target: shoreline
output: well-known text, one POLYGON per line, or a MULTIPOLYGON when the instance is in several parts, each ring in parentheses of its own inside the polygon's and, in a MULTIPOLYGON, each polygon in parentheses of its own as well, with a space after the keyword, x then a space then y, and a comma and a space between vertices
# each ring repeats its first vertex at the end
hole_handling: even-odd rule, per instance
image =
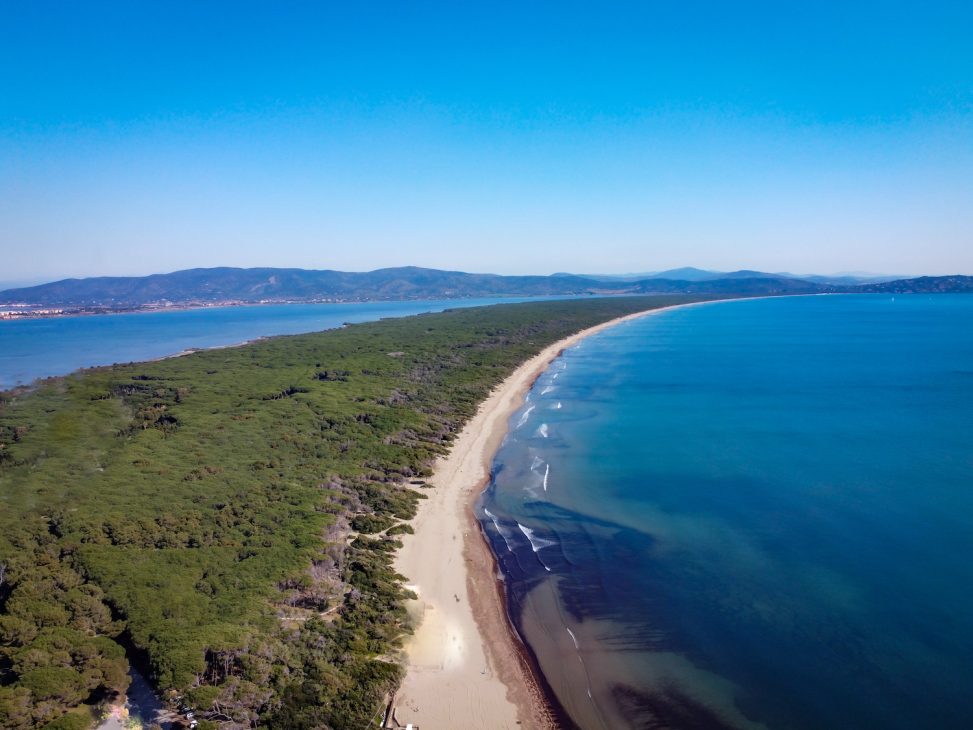
POLYGON ((423 500, 412 523, 416 534, 403 536, 403 546, 396 554, 394 566, 419 597, 409 608, 418 628, 405 644, 406 675, 393 701, 393 716, 398 723, 437 728, 462 726, 470 729, 517 728, 548 730, 566 719, 549 691, 528 647, 523 644, 507 613, 505 591, 496 560, 472 508, 489 481, 493 461, 507 433, 511 416, 521 407, 532 385, 562 352, 590 336, 623 323, 678 308, 745 299, 731 298, 692 302, 646 310, 610 320, 560 340, 520 365, 481 402, 475 415, 467 422, 447 455, 436 461, 427 500, 423 500))

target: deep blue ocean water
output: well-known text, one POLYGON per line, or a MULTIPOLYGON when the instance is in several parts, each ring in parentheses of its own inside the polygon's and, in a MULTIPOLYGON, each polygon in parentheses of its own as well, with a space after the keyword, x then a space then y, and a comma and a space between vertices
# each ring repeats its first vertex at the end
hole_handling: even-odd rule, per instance
POLYGON ((973 727, 973 296, 855 296, 768 299, 717 303, 671 310, 612 328, 566 351, 536 383, 495 460, 493 480, 477 508, 506 580, 510 613, 563 709, 584 728, 962 729, 973 727))
POLYGON ((339 327, 343 324, 501 302, 528 301, 523 298, 483 298, 421 301, 320 304, 294 304, 216 307, 200 309, 0 321, 0 390, 31 382, 38 378, 66 374, 79 368, 152 359, 175 354, 191 349, 233 345, 261 337, 309 332, 339 327))

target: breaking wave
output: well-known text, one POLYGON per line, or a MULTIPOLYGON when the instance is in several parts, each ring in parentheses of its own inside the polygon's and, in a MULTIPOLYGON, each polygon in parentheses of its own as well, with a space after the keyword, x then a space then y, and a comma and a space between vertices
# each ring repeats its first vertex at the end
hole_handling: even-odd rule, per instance
POLYGON ((527 421, 531 413, 535 407, 534 405, 530 405, 521 415, 515 427, 515 429, 523 426, 527 421))
POLYGON ((492 521, 498 533, 503 540, 507 548, 508 552, 514 552, 509 539, 508 534, 504 534, 509 531, 504 529, 496 516, 484 507, 484 512, 492 521))
POLYGON ((530 543, 532 548, 535 553, 544 548, 552 546, 557 544, 556 541, 548 539, 542 538, 536 535, 535 531, 518 522, 517 524, 519 528, 527 538, 530 543))
POLYGON ((538 553, 544 548, 556 545, 555 541, 537 537, 534 531, 518 522, 517 524, 520 529, 527 538, 536 557, 547 572, 551 572, 551 568, 546 565, 538 553))

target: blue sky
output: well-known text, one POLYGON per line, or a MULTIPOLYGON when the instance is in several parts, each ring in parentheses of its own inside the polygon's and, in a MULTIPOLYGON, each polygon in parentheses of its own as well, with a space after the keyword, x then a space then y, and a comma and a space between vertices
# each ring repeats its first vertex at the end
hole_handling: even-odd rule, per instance
POLYGON ((680 265, 804 272, 973 273, 973 3, 481 3, 290 3, 287 10, 268 3, 29 3, 0 4, 0 281, 108 274, 140 274, 197 266, 270 265, 359 270, 406 264, 505 273, 649 271, 680 265))

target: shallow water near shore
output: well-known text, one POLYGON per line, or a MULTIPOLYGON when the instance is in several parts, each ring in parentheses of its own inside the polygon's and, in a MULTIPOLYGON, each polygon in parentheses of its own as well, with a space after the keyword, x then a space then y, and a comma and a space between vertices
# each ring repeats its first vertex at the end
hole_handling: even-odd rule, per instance
POLYGON ((500 563, 514 624, 534 655, 555 698, 572 720, 582 728, 967 728, 973 725, 973 370, 973 297, 911 295, 802 297, 717 303, 671 310, 611 328, 566 351, 534 385, 494 463, 494 478, 478 504, 478 516, 500 563))

